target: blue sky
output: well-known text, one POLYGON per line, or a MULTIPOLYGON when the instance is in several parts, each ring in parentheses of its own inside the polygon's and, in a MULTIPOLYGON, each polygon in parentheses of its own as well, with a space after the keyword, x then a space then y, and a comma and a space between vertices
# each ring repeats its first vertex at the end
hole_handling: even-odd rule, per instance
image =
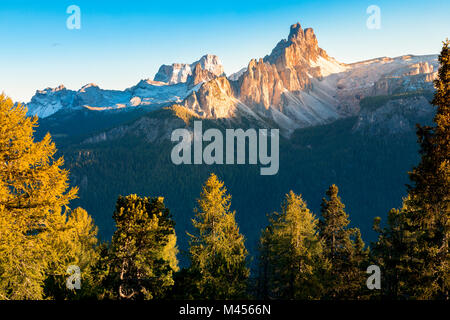
POLYGON ((27 102, 37 90, 62 84, 75 91, 85 84, 93 82, 103 88, 114 89, 124 89, 136 84, 140 79, 153 78, 160 65, 176 62, 192 63, 206 53, 217 54, 223 62, 226 73, 230 74, 247 65, 250 59, 262 57, 270 52, 277 42, 288 35, 290 25, 298 21, 303 28, 312 27, 315 31, 321 47, 341 62, 352 62, 382 56, 397 56, 405 54, 431 54, 440 52, 441 41, 450 36, 450 1, 377 1, 299 1, 267 0, 185 1, 82 1, 78 0, 62 1, 7 1, 0 2, 0 89, 15 100, 27 102), (369 5, 378 5, 381 10, 381 30, 371 30, 366 27, 367 14, 366 10, 369 5), (66 29, 67 8, 72 4, 81 8, 81 30, 66 29))

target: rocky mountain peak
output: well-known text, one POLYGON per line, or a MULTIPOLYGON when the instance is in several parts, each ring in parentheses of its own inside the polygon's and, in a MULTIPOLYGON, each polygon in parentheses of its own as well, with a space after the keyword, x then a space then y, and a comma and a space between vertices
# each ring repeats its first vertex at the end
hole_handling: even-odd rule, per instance
POLYGON ((272 51, 271 54, 265 57, 264 61, 274 64, 280 67, 291 67, 309 63, 309 61, 316 62, 319 56, 326 58, 329 57, 323 49, 319 48, 316 36, 312 28, 302 29, 300 23, 296 23, 291 26, 289 35, 287 40, 285 39, 281 40, 272 51))
POLYGON ((317 39, 312 28, 302 29, 300 23, 296 23, 291 25, 289 34, 287 39, 281 40, 272 51, 271 54, 259 60, 253 59, 249 62, 247 69, 240 78, 240 99, 245 103, 251 105, 257 105, 263 107, 264 110, 274 109, 281 112, 286 112, 286 106, 290 106, 303 104, 303 98, 295 97, 291 94, 286 92, 299 92, 312 89, 311 81, 315 78, 320 79, 335 71, 342 71, 343 66, 333 59, 329 58, 325 51, 319 47, 317 39))
POLYGON ((222 63, 217 55, 207 54, 203 56, 202 56, 198 62, 193 64, 198 65, 200 65, 203 69, 208 71, 212 73, 217 76, 221 76, 224 75, 224 69, 222 63))
POLYGON ((298 39, 302 39, 304 36, 304 32, 299 22, 298 22, 290 26, 290 32, 288 38, 289 42, 290 41, 298 39))
MULTIPOLYGON (((233 78, 236 82, 232 84, 225 78, 221 81, 217 78, 203 84, 201 88, 185 100, 184 106, 194 111, 201 116, 212 117, 220 117, 232 115, 238 110, 246 110, 245 114, 261 115, 268 118, 272 118, 283 127, 306 126, 319 123, 325 123, 339 117, 337 110, 338 101, 320 89, 320 81, 325 77, 333 73, 342 72, 346 67, 331 58, 318 46, 318 42, 312 28, 302 29, 300 23, 291 25, 288 38, 280 41, 267 57, 250 60, 247 68, 243 69, 239 76, 233 78)), ((192 77, 194 84, 199 83, 200 79, 208 79, 204 69, 197 66, 192 77)))
POLYGON ((311 28, 307 28, 303 30, 299 22, 298 22, 290 26, 290 32, 288 38, 288 42, 301 42, 303 41, 308 42, 313 46, 317 46, 317 40, 313 29, 311 28))
POLYGON ((204 67, 203 68, 201 63, 197 63, 199 64, 196 64, 193 71, 191 75, 188 76, 187 83, 189 88, 191 88, 202 82, 206 82, 213 79, 217 77, 216 73, 212 72, 204 67))
POLYGON ((184 83, 188 81, 188 79, 193 73, 197 65, 200 65, 201 69, 205 70, 212 74, 216 76, 220 76, 224 75, 224 70, 221 62, 218 56, 210 54, 206 54, 197 61, 190 64, 176 63, 171 64, 173 65, 162 65, 155 76, 153 81, 157 81, 164 82, 170 84, 184 83))

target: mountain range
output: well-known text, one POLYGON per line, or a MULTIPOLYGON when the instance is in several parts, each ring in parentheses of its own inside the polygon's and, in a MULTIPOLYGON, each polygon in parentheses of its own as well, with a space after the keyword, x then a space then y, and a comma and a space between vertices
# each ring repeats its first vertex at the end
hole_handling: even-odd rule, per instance
POLYGON ((87 84, 77 91, 70 90, 62 86, 38 90, 27 105, 30 115, 37 115, 41 118, 48 117, 60 111, 87 109, 94 111, 104 111, 122 109, 145 108, 176 103, 193 112, 199 117, 212 119, 221 118, 246 117, 262 123, 272 121, 289 135, 294 129, 328 123, 341 118, 357 115, 360 110, 359 101, 365 97, 423 90, 432 90, 438 67, 436 55, 422 56, 406 55, 394 58, 385 57, 349 64, 340 63, 330 56, 319 45, 312 28, 302 29, 299 22, 291 26, 288 38, 280 41, 268 56, 258 59, 252 59, 247 66, 236 74, 226 77, 219 58, 208 53, 192 64, 175 63, 161 66, 153 80, 146 79, 123 91, 102 89, 94 84, 87 84))
POLYGON ((339 186, 353 223, 361 228, 367 239, 372 240, 371 221, 376 216, 384 216, 389 209, 400 205, 407 181, 407 172, 418 160, 415 133, 415 123, 429 123, 434 115, 430 102, 438 67, 437 55, 417 56, 410 54, 392 58, 384 57, 348 64, 342 63, 331 57, 319 45, 313 29, 296 24, 291 25, 287 39, 279 41, 270 54, 250 62, 235 74, 226 76, 218 56, 207 54, 191 64, 177 63, 161 66, 153 79, 146 79, 123 91, 102 89, 94 84, 89 84, 76 91, 61 86, 37 91, 27 105, 29 115, 39 115, 38 137, 50 131, 71 172, 72 183, 80 186, 80 197, 75 204, 85 207, 94 217, 104 238, 109 238, 114 229, 111 217, 118 194, 164 195, 176 219, 181 250, 185 249, 187 241, 185 230, 189 230, 195 200, 209 172, 214 171, 223 179, 233 197, 233 206, 237 212, 237 218, 252 250, 256 247, 259 232, 266 222, 266 214, 278 209, 283 195, 291 189, 303 195, 314 212, 318 213, 321 198, 328 185, 334 183, 339 186), (175 166, 170 161, 170 133, 177 128, 184 127, 192 130, 192 119, 202 119, 205 127, 228 128, 279 128, 282 135, 280 146, 280 173, 273 177, 260 177, 257 168, 248 165, 236 166, 201 165, 175 166))

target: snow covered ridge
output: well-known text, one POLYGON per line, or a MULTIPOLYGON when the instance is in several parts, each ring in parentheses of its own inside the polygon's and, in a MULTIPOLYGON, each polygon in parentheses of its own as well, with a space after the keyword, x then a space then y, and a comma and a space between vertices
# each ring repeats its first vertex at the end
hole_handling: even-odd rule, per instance
POLYGON ((64 109, 68 109, 72 107, 75 96, 75 92, 71 90, 66 89, 62 84, 58 88, 47 88, 43 90, 38 90, 34 96, 32 97, 31 102, 27 104, 28 110, 28 115, 38 115, 41 119, 49 116, 64 108, 64 109))
POLYGON ((78 110, 84 108, 97 111, 101 111, 171 103, 178 103, 182 101, 194 91, 199 89, 201 83, 210 79, 199 79, 194 83, 188 82, 198 64, 202 70, 206 70, 210 74, 216 76, 225 75, 220 60, 217 56, 208 54, 203 56, 197 61, 191 64, 174 64, 171 66, 162 65, 154 80, 147 79, 139 81, 136 85, 122 91, 102 89, 97 85, 92 83, 86 85, 77 91, 68 89, 61 85, 55 88, 47 88, 43 90, 37 90, 35 94, 27 105, 29 115, 36 115, 41 118, 46 118, 61 110, 78 110), (161 70, 167 71, 164 75, 161 70), (166 70, 169 67, 170 71, 166 70))
POLYGON ((147 80, 142 80, 137 85, 123 91, 102 89, 94 84, 89 84, 76 91, 66 89, 61 86, 56 89, 46 89, 41 91, 37 91, 31 100, 27 105, 29 115, 36 115, 41 118, 47 117, 61 110, 70 111, 85 108, 97 111, 136 107, 155 104, 174 102, 181 102, 192 90, 188 89, 186 84, 167 85, 147 80))

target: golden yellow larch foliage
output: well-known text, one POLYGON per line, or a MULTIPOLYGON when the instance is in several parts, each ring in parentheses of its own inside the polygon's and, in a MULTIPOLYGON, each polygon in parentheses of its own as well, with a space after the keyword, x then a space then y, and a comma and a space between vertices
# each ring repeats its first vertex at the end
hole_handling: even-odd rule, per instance
POLYGON ((43 283, 47 267, 54 257, 54 253, 48 241, 48 234, 60 227, 64 219, 63 214, 70 200, 75 199, 77 192, 77 188, 69 188, 68 171, 62 168, 64 161, 62 157, 55 159, 56 148, 49 133, 40 141, 34 141, 34 130, 37 125, 37 117, 26 117, 27 108, 20 104, 15 104, 7 97, 0 95, 0 299, 38 299, 43 298, 43 283))

